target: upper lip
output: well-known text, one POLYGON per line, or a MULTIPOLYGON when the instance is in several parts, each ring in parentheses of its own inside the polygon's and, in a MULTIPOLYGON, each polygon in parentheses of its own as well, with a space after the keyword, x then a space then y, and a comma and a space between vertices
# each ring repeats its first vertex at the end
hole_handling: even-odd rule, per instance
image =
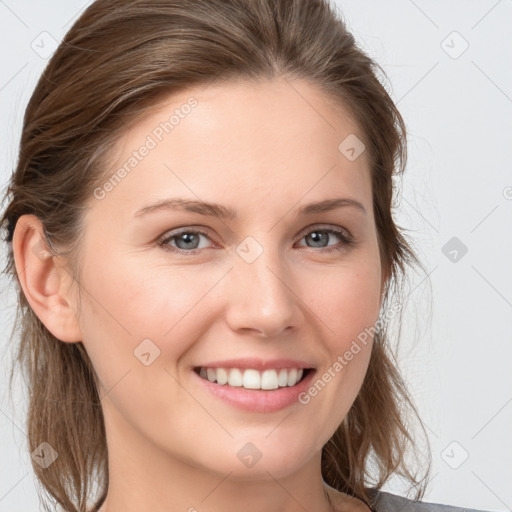
POLYGON ((197 366, 197 368, 232 368, 264 370, 269 369, 298 368, 307 369, 314 368, 314 365, 307 361, 288 358, 265 360, 258 358, 241 358, 237 359, 221 360, 210 362, 197 366))

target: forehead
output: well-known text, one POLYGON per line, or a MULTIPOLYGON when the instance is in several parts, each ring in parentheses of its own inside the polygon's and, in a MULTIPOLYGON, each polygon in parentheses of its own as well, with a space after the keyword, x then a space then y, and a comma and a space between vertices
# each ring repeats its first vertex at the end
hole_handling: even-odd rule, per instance
POLYGON ((166 195, 179 195, 214 201, 230 196, 235 201, 242 199, 244 203, 290 200, 296 202, 306 195, 312 200, 331 191, 358 194, 360 200, 368 199, 370 182, 367 156, 365 150, 355 159, 347 158, 345 141, 357 140, 363 148, 364 135, 344 106, 324 94, 320 89, 305 81, 280 78, 271 81, 247 82, 228 82, 192 88, 162 99, 122 136, 114 149, 109 167, 110 176, 123 167, 126 175, 109 195, 112 200, 116 197, 128 208, 127 204, 134 206, 149 198, 158 199, 166 195))

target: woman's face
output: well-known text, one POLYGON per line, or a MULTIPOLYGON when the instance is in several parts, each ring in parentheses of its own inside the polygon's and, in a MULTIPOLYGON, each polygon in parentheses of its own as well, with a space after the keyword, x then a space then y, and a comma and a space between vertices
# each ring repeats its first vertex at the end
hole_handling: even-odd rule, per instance
POLYGON ((124 135, 114 150, 107 178, 88 203, 82 247, 80 330, 100 382, 111 469, 137 461, 137 471, 144 473, 182 465, 237 478, 282 477, 308 464, 319 464, 321 449, 349 411, 363 382, 371 351, 371 337, 361 335, 378 320, 383 282, 373 210, 369 163, 362 142, 364 135, 342 109, 336 109, 316 88, 303 81, 276 80, 256 83, 235 83, 195 88, 169 98, 124 135), (303 380, 295 385, 295 381, 302 368, 303 380), (169 200, 168 207, 151 207, 169 200))

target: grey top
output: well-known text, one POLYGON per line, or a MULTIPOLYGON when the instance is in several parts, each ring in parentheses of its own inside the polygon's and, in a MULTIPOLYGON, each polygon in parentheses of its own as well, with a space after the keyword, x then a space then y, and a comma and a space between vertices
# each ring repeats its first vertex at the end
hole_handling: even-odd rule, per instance
POLYGON ((480 510, 444 505, 433 503, 429 503, 418 501, 414 501, 400 496, 385 492, 372 490, 370 488, 369 492, 372 496, 377 495, 377 500, 374 506, 374 512, 486 512, 480 510))

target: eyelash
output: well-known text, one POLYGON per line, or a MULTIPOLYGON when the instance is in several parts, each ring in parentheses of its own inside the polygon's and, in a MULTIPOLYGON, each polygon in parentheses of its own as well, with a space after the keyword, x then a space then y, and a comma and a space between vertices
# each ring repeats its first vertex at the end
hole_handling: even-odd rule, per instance
MULTIPOLYGON (((183 234, 198 234, 210 238, 206 232, 199 230, 194 230, 186 229, 170 235, 167 232, 163 237, 158 240, 158 245, 164 250, 172 253, 176 253, 191 256, 196 255, 198 251, 201 251, 202 249, 183 250, 169 245, 167 243, 183 234)), ((299 240, 301 240, 308 235, 315 232, 323 232, 336 235, 342 240, 341 245, 332 246, 327 248, 321 248, 316 252, 328 253, 340 251, 355 244, 355 242, 349 235, 342 231, 330 228, 326 228, 316 227, 302 236, 299 240)), ((311 249, 316 249, 313 247, 308 247, 311 249)))

